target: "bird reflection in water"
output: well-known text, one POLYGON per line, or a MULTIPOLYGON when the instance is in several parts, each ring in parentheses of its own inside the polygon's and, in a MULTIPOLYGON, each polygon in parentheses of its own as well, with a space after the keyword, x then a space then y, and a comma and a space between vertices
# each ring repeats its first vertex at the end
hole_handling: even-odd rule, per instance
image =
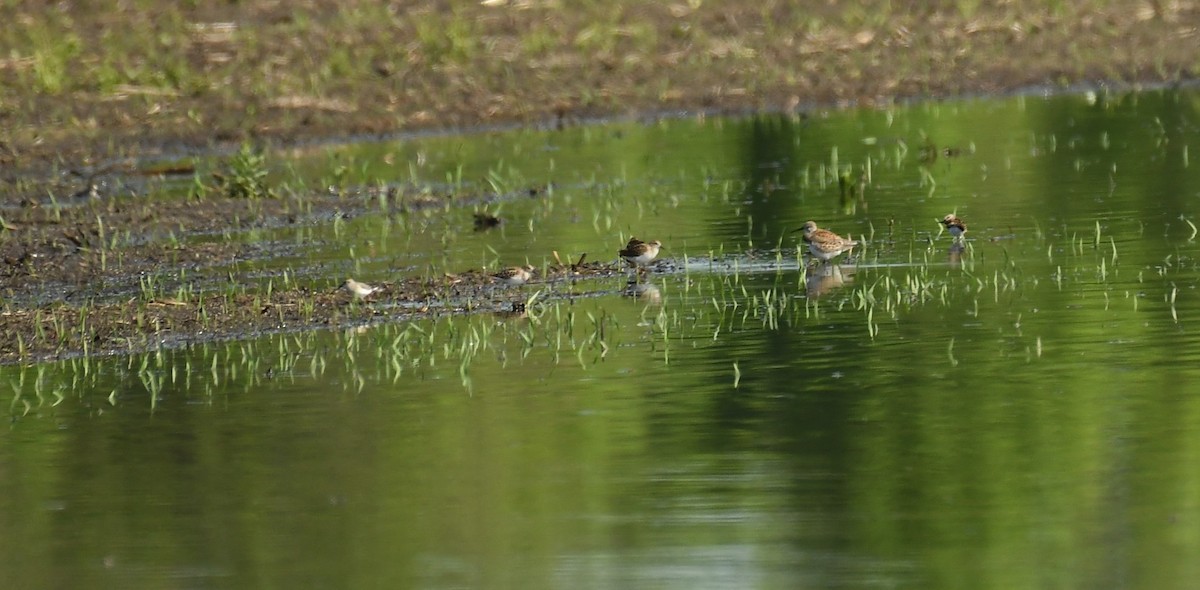
POLYGON ((951 245, 948 250, 948 263, 951 268, 961 268, 962 262, 962 256, 966 248, 965 244, 962 241, 956 240, 951 245))
POLYGON ((823 264, 817 266, 809 268, 806 280, 806 295, 811 298, 820 297, 831 291, 842 287, 852 282, 856 269, 853 265, 823 264))
POLYGON ((662 297, 661 291, 655 284, 647 282, 629 282, 622 294, 649 304, 657 304, 661 303, 662 297))

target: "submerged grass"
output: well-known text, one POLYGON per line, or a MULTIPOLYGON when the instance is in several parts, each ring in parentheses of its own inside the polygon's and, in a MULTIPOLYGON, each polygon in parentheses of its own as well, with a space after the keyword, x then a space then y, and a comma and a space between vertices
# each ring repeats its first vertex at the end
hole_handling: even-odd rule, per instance
MULTIPOLYGON (((139 400, 155 408, 165 388, 196 388, 210 396, 236 382, 249 390, 264 379, 322 377, 335 370, 347 393, 360 393, 370 383, 397 381, 403 375, 452 366, 466 392, 475 391, 474 364, 492 357, 502 366, 537 354, 555 364, 566 362, 587 370, 633 341, 662 364, 671 364, 681 343, 700 339, 715 341, 746 330, 795 331, 830 322, 848 322, 857 313, 866 327, 865 340, 876 344, 897 337, 906 315, 922 313, 925 308, 963 308, 975 321, 1015 300, 1029 299, 1040 281, 1005 256, 980 267, 974 244, 963 250, 962 267, 948 267, 927 258, 907 266, 861 265, 845 284, 826 291, 812 287, 809 278, 826 276, 830 267, 802 265, 784 272, 778 256, 775 269, 728 264, 728 272, 679 271, 656 279, 655 289, 673 293, 669 304, 654 302, 640 307, 640 318, 628 325, 602 301, 585 307, 547 285, 524 298, 512 313, 452 315, 411 321, 370 322, 376 307, 366 302, 351 302, 338 308, 350 327, 327 336, 311 331, 281 334, 269 338, 234 342, 208 342, 173 351, 163 348, 127 358, 125 372, 140 389, 110 389, 110 374, 94 370, 94 360, 84 356, 67 361, 53 379, 47 377, 46 365, 27 366, 13 372, 10 412, 17 416, 59 404, 71 391, 104 390, 110 405, 139 400), (193 378, 201 367, 207 372, 203 380, 193 378), (333 344, 318 344, 331 336, 333 344)), ((1099 291, 1105 314, 1124 313, 1108 306, 1109 283, 1118 261, 1116 240, 1096 223, 1091 248, 1080 248, 1081 240, 1075 236, 1056 273, 1058 289, 1079 288, 1082 295, 1099 291), (1088 279, 1089 268, 1099 270, 1088 279)), ((95 341, 94 311, 64 308, 58 312, 37 310, 34 317, 36 346, 66 346, 71 339, 95 341)), ((260 294, 234 293, 215 298, 195 298, 207 306, 237 305, 276 317, 281 325, 296 317, 270 286, 260 294)), ((146 278, 146 296, 131 314, 146 333, 160 337, 169 327, 144 312, 162 296, 156 277, 146 278)), ((1167 264, 1163 279, 1163 309, 1176 324, 1180 323, 1178 265, 1167 264)), ((1022 336, 1024 314, 1018 310, 1010 324, 1028 362, 1043 356, 1043 335, 1022 336)), ((944 351, 951 368, 962 362, 953 336, 944 351)), ((737 359, 732 364, 734 389, 743 383, 743 368, 737 359)), ((15 340, 22 356, 29 344, 19 333, 15 340)), ((1127 293, 1137 314, 1139 296, 1127 293)))

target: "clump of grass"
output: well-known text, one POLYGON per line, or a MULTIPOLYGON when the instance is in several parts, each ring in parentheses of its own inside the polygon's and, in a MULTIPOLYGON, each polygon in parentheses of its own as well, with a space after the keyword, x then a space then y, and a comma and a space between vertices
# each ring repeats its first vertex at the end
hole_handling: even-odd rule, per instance
POLYGON ((228 197, 252 199, 274 198, 278 196, 273 188, 267 183, 268 169, 266 156, 263 150, 255 148, 248 143, 243 143, 239 151, 229 160, 227 173, 223 174, 219 173, 214 174, 218 190, 228 197))

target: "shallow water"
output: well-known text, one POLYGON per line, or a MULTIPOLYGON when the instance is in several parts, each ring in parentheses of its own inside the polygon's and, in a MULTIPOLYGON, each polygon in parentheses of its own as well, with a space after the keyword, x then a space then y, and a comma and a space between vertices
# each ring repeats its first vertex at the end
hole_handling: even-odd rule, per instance
POLYGON ((0 435, 0 576, 5 587, 852 588, 1189 587, 1200 574, 1200 480, 1192 468, 1200 454, 1200 301, 1197 269, 1200 177, 1188 154, 1197 150, 1197 92, 1168 92, 948 102, 885 110, 813 112, 806 116, 631 122, 547 132, 526 131, 365 144, 295 157, 297 169, 333 159, 350 163, 365 185, 421 181, 461 186, 479 196, 461 209, 366 215, 337 224, 259 232, 244 239, 290 241, 295 247, 248 265, 265 276, 284 268, 317 284, 489 265, 552 261, 550 253, 608 259, 629 235, 664 241, 667 264, 634 290, 622 279, 529 285, 544 296, 525 317, 486 314, 222 343, 145 355, 1 369, 13 390, 11 427, 0 435), (795 229, 807 219, 868 242, 851 261, 809 269, 797 260, 795 229), (500 231, 470 232, 471 210, 486 206, 508 220, 500 231), (934 221, 953 210, 971 227, 959 249, 934 221))

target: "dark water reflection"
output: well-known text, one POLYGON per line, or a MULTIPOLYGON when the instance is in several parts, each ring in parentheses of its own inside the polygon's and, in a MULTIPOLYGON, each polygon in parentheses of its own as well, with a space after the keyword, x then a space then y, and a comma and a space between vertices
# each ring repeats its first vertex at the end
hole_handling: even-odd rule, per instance
MULTIPOLYGON (((614 232, 663 239, 680 269, 631 288, 622 280, 572 287, 590 297, 551 299, 529 317, 453 317, 346 332, 291 335, 127 358, 3 369, 13 423, 0 437, 0 578, 4 587, 853 588, 1187 587, 1199 576, 1200 480, 1193 473, 1200 449, 1198 253, 1189 223, 1200 219, 1200 180, 1187 155, 1196 150, 1195 92, 924 104, 907 109, 580 129, 557 135, 523 133, 400 147, 348 149, 424 149, 432 178, 457 165, 477 174, 502 151, 525 178, 561 182, 551 197, 506 202, 506 213, 536 230, 455 237, 440 254, 449 266, 546 250, 615 252, 614 232), (789 231, 808 219, 869 241, 856 260, 800 271, 789 231), (936 219, 955 210, 972 229, 961 250, 939 233, 936 219)), ((404 240, 361 264, 367 273, 427 236, 404 240)), ((343 238, 370 240, 377 220, 364 219, 343 238)))

